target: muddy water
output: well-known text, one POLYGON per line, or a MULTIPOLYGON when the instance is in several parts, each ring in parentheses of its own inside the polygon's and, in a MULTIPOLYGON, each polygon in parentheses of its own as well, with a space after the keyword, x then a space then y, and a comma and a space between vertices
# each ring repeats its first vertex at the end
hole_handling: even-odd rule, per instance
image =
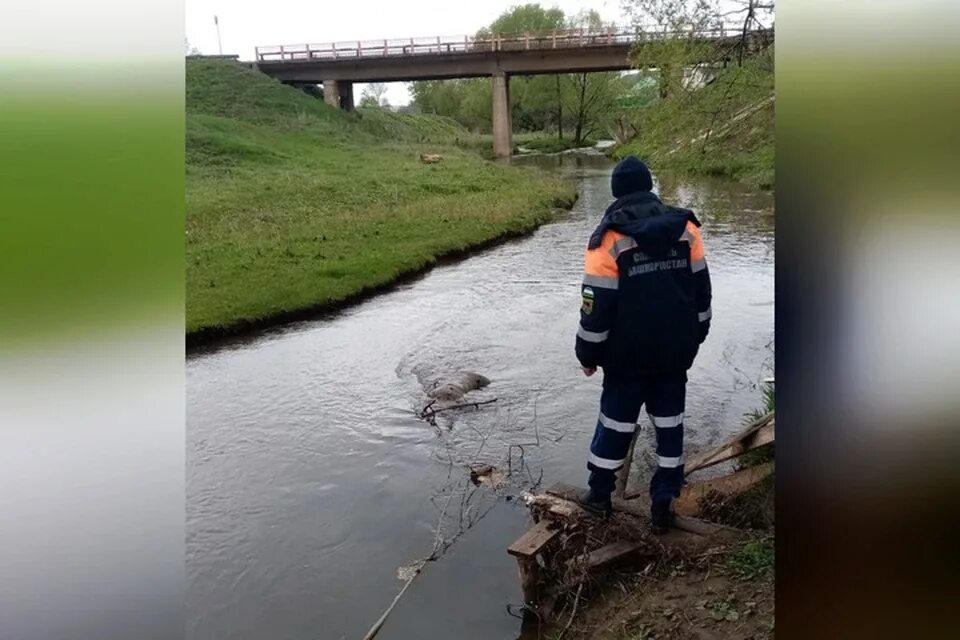
MULTIPOLYGON (((515 638, 520 624, 507 610, 521 601, 515 566, 504 550, 526 527, 526 513, 514 497, 535 483, 585 482, 585 456, 596 416, 600 379, 582 377, 573 356, 583 246, 609 199, 609 163, 605 159, 566 157, 524 161, 547 163, 577 179, 581 196, 574 209, 530 236, 445 267, 346 311, 191 354, 188 363, 188 637, 253 639, 360 638, 399 591, 398 568, 432 555, 377 637, 385 639, 448 638, 478 639, 515 638), (477 370, 494 382, 479 395, 497 402, 460 414, 440 414, 435 428, 413 416, 423 397, 423 383, 460 367, 477 370), (511 472, 499 495, 470 483, 465 464, 484 461, 511 472)), ((687 412, 689 450, 718 440, 759 403, 758 383, 773 372, 773 198, 727 181, 660 177, 659 190, 664 199, 695 209, 701 217, 714 289, 712 332, 690 373, 687 412)), ((647 444, 638 447, 638 475, 647 472, 647 444)))

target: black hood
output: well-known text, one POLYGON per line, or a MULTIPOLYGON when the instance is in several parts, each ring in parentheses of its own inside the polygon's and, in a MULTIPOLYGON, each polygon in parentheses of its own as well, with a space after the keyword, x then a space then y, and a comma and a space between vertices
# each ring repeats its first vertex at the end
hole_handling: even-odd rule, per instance
POLYGON ((637 192, 621 197, 608 207, 600 223, 591 236, 588 246, 594 248, 600 246, 605 231, 609 229, 628 235, 636 241, 640 250, 651 255, 663 255, 682 235, 687 222, 691 221, 699 227, 699 223, 692 211, 666 205, 653 192, 637 192))

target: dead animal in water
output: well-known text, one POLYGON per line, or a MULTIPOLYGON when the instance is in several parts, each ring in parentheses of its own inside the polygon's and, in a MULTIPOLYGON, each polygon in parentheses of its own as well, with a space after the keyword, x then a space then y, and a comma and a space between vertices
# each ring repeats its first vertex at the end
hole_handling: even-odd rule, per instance
POLYGON ((429 397, 441 403, 453 403, 459 401, 467 392, 485 387, 491 383, 489 379, 477 373, 466 371, 460 371, 444 379, 437 380, 427 392, 429 397))
POLYGON ((421 162, 426 164, 430 164, 437 163, 443 160, 443 156, 439 154, 420 154, 419 157, 421 162))
POLYGON ((435 381, 427 390, 427 396, 431 399, 418 413, 419 417, 428 421, 436 427, 435 417, 437 413, 444 411, 472 407, 479 408, 479 406, 496 402, 497 398, 480 399, 472 400, 463 398, 464 395, 470 391, 482 388, 490 384, 490 379, 474 372, 460 371, 449 377, 435 381))

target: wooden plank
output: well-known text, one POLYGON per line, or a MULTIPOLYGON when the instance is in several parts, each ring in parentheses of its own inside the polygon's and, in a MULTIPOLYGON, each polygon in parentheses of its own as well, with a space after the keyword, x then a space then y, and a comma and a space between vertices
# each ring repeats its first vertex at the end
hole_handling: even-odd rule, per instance
POLYGON ((775 436, 775 418, 771 412, 768 419, 759 424, 755 423, 733 438, 710 450, 693 456, 687 462, 685 468, 685 475, 736 457, 752 449, 774 442, 775 436))
POLYGON ((544 519, 529 529, 508 548, 507 552, 515 557, 531 558, 541 551, 560 531, 551 528, 551 522, 544 519))
POLYGON ((556 483, 545 492, 549 495, 576 502, 581 494, 585 492, 585 490, 581 488, 563 483, 556 483))
POLYGON ((687 484, 681 490, 679 498, 674 501, 674 509, 678 515, 696 516, 700 510, 700 503, 705 497, 718 494, 725 497, 730 497, 745 492, 770 475, 774 469, 774 462, 770 462, 740 470, 732 474, 700 482, 687 484))
POLYGON ((588 553, 572 558, 567 561, 567 566, 572 568, 575 564, 582 566, 589 570, 596 569, 612 563, 631 555, 644 548, 645 545, 635 542, 623 541, 619 541, 608 544, 588 553))

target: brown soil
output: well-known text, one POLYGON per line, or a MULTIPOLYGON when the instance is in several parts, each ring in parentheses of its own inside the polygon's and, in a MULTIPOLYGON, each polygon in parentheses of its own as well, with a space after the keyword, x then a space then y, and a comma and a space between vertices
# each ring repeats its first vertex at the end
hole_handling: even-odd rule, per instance
POLYGON ((559 591, 557 600, 552 604, 549 627, 524 634, 523 638, 566 640, 760 639, 773 638, 775 602, 772 539, 774 480, 770 478, 733 500, 714 505, 710 520, 753 529, 745 540, 713 545, 707 548, 671 544, 671 553, 657 544, 657 537, 631 530, 634 522, 622 515, 608 521, 605 532, 589 531, 586 538, 639 540, 648 543, 631 564, 621 564, 602 573, 591 573, 577 599, 574 584, 583 580, 583 574, 559 576, 546 567, 559 591))
MULTIPOLYGON (((602 588, 593 590, 580 604, 580 611, 562 638, 568 639, 598 640, 723 639, 764 639, 773 637, 774 619, 774 586, 772 576, 745 578, 738 577, 726 566, 723 554, 712 553, 692 559, 661 563, 637 572, 609 574, 602 588)), ((556 638, 567 622, 561 617, 558 633, 544 636, 556 638)))

